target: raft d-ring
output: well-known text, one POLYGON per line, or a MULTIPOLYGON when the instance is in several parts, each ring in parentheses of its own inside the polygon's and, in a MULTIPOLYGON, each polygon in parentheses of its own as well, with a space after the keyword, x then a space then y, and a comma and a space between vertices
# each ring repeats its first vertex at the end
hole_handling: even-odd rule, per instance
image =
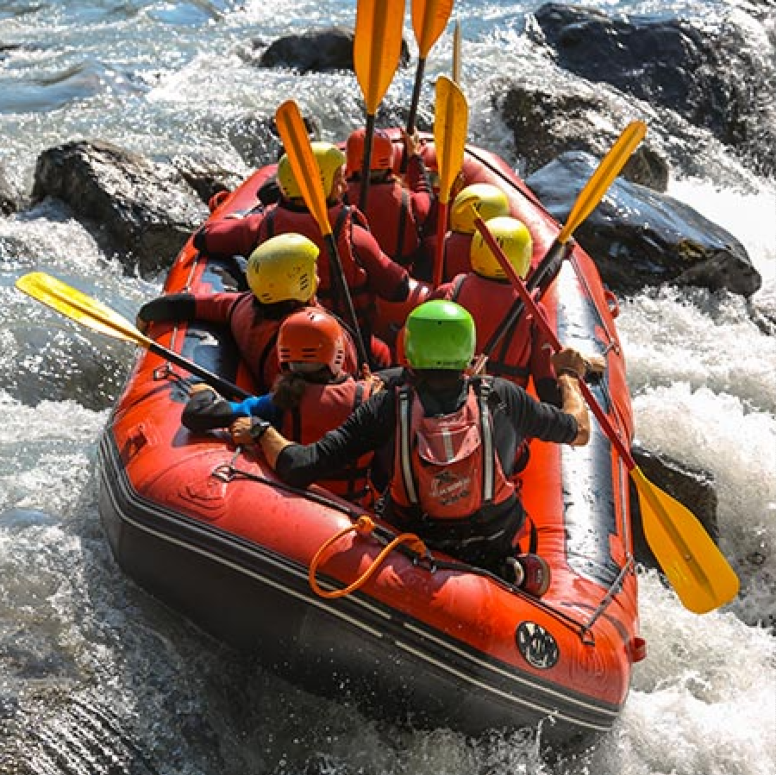
POLYGON ((604 298, 610 313, 614 320, 618 317, 620 312, 619 303, 615 294, 610 289, 604 289, 604 298))
POLYGON ((327 549, 345 535, 352 532, 364 537, 371 535, 375 528, 375 523, 370 517, 363 515, 357 519, 355 523, 339 531, 324 543, 315 554, 311 562, 308 577, 310 587, 318 596, 328 599, 343 597, 357 590, 365 584, 377 570, 391 551, 402 543, 407 544, 412 551, 422 555, 428 553, 425 545, 416 534, 406 533, 398 535, 385 546, 363 574, 345 588, 334 590, 324 590, 318 583, 316 577, 318 568, 327 549))

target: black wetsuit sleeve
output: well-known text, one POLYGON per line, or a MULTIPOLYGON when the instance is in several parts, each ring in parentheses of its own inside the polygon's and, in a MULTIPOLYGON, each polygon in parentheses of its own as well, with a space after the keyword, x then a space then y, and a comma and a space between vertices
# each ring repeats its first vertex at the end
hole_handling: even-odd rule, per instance
POLYGON ((186 321, 193 320, 196 316, 196 302, 193 294, 185 293, 178 293, 161 296, 146 303, 138 311, 138 317, 147 322, 160 321, 186 321))
POLYGON ((506 413, 520 436, 540 439, 544 441, 560 443, 570 443, 576 438, 578 431, 577 419, 553 405, 537 401, 521 388, 506 380, 495 380, 493 389, 506 406, 506 413))
POLYGON ((304 487, 317 480, 326 478, 341 470, 343 465, 354 462, 365 453, 376 450, 388 443, 394 433, 395 421, 395 394, 391 391, 381 391, 356 409, 341 426, 329 432, 315 443, 307 445, 292 444, 282 451, 276 463, 276 472, 285 483, 300 487, 304 487))

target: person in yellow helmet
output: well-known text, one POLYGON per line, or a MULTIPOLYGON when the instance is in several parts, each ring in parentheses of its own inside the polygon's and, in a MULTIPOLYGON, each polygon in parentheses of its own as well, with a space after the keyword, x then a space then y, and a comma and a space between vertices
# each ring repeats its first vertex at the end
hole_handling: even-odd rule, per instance
MULTIPOLYGON (((561 393, 552 361, 552 348, 546 336, 530 314, 525 312, 510 323, 507 315, 519 295, 481 234, 477 231, 471 238, 469 258, 471 269, 436 289, 430 298, 457 302, 470 312, 477 326, 476 354, 488 356, 483 368, 486 373, 506 379, 525 389, 532 380, 537 395, 543 401, 560 407, 561 393)), ((510 216, 499 216, 485 221, 487 227, 502 249, 519 276, 525 278, 532 266, 533 242, 530 232, 523 222, 510 216)), ((527 442, 518 449, 515 471, 519 473, 527 464, 529 451, 527 442)), ((586 369, 597 371, 598 361, 593 358, 585 360, 586 369)))
MULTIPOLYGON (((318 246, 305 236, 295 233, 286 233, 267 240, 252 251, 247 263, 246 278, 251 291, 208 294, 179 293, 161 296, 143 305, 137 315, 138 328, 145 332, 151 322, 196 320, 228 324, 241 354, 260 391, 265 392, 271 388, 280 369, 275 347, 279 327, 286 317, 303 306, 316 305, 318 246)), ((347 335, 346 371, 356 372, 359 365, 352 337, 347 335)))
MULTIPOLYGON (((470 246, 475 233, 474 218, 476 214, 486 221, 492 218, 509 215, 509 201, 505 193, 495 185, 487 183, 473 183, 462 188, 452 201, 449 214, 450 227, 444 239, 442 282, 447 282, 459 274, 468 272, 471 268, 470 261, 470 246)), ((424 241, 424 252, 430 262, 436 254, 436 234, 429 234, 424 241)))
MULTIPOLYGON (((373 365, 388 366, 391 361, 390 348, 372 336, 374 310, 377 296, 392 302, 405 301, 409 291, 409 276, 406 270, 384 253, 371 233, 362 214, 342 200, 347 186, 345 178, 345 155, 335 144, 313 141, 312 148, 327 200, 329 221, 332 227, 346 283, 349 289, 359 328, 373 357, 373 365)), ((278 161, 277 175, 281 196, 277 203, 242 219, 226 218, 205 225, 195 239, 195 246, 207 254, 247 255, 258 245, 274 236, 290 232, 302 234, 318 246, 320 253, 318 261, 319 288, 318 293, 319 302, 350 324, 347 302, 341 297, 317 219, 307 208, 287 154, 278 161)))

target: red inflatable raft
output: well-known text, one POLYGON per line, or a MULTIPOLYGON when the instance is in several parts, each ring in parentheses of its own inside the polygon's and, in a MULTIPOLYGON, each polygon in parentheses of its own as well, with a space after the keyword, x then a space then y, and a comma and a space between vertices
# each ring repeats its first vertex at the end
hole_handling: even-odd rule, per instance
MULTIPOLYGON (((523 500, 535 526, 534 549, 552 565, 552 587, 538 601, 496 577, 443 555, 430 556, 411 542, 393 542, 398 531, 377 519, 374 531, 364 530, 363 511, 314 486, 305 492, 281 484, 256 452, 235 448, 226 433, 191 434, 179 422, 192 376, 152 353, 142 352, 108 423, 100 445, 100 512, 113 552, 125 572, 153 594, 225 642, 255 653, 265 666, 312 691, 356 701, 373 712, 477 734, 485 729, 542 725, 544 737, 555 739, 609 730, 626 702, 633 663, 642 658, 630 517, 628 471, 594 421, 591 442, 581 449, 535 442, 523 480, 523 500), (308 576, 317 552, 329 543, 315 563, 314 588, 308 576), (346 595, 330 598, 349 586, 355 588, 346 595)), ((590 387, 622 439, 631 439, 631 409, 612 305, 590 257, 576 246, 542 295, 559 340, 584 352, 602 354, 608 363, 605 376, 590 387)), ((500 157, 469 146, 464 166, 466 182, 494 182, 508 195, 513 214, 526 222, 534 237, 534 267, 558 235, 559 227, 500 157)), ((162 344, 249 391, 252 387, 228 333, 208 324, 155 325, 150 334, 162 344)), ((198 254, 189 240, 169 272, 164 291, 217 291, 236 287, 237 267, 198 254)), ((218 203, 213 219, 256 207, 258 189, 275 168, 262 169, 218 203)), ((429 164, 433 167, 433 145, 429 137, 429 164)))

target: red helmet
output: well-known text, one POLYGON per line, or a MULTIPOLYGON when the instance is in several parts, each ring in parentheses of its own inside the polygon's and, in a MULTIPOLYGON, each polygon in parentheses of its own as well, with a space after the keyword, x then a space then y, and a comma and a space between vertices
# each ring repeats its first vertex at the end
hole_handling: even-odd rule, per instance
MULTIPOLYGON (((370 169, 374 171, 393 169, 394 150, 391 138, 384 130, 375 129, 373 137, 370 169)), ((366 131, 363 127, 350 134, 346 144, 346 173, 348 177, 362 172, 366 131)))
POLYGON ((281 369, 293 371, 316 371, 324 366, 328 367, 334 377, 341 373, 345 358, 345 340, 343 330, 338 321, 328 312, 318 308, 306 307, 292 313, 284 320, 279 329, 277 344, 277 351, 281 369))

